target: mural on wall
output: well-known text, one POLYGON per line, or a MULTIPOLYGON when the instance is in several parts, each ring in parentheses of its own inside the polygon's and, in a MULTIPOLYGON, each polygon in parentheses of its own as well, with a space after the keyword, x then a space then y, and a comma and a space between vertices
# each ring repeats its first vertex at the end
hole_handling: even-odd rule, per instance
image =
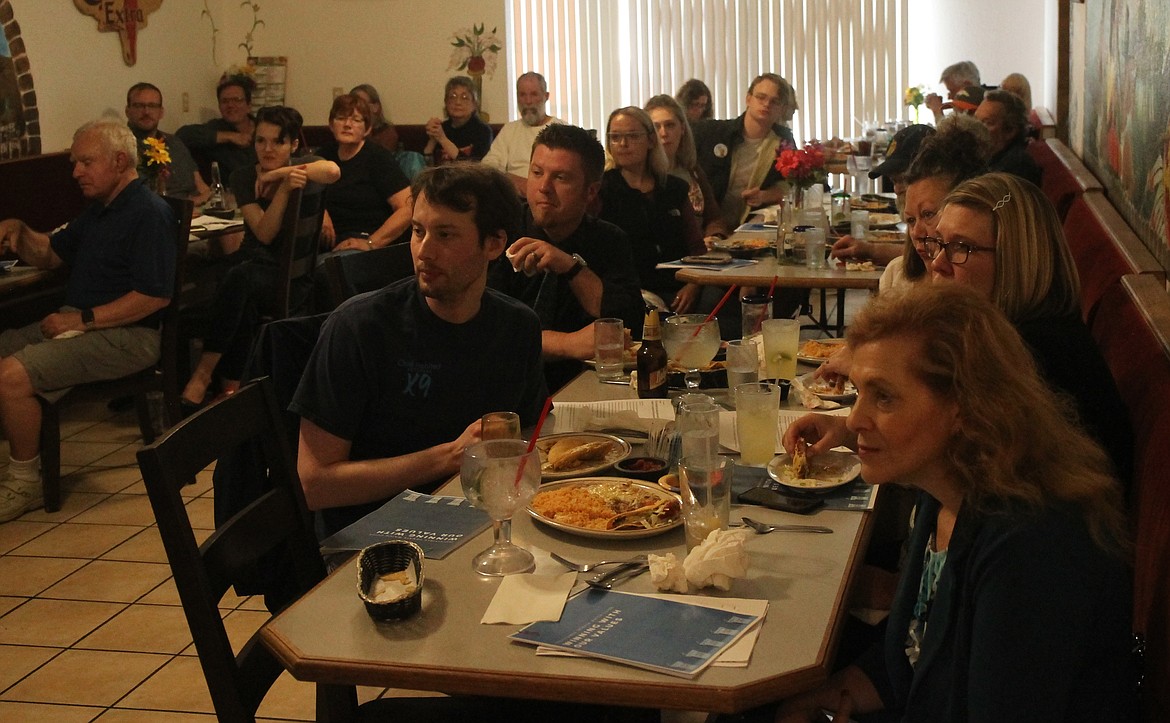
POLYGON ((72 0, 79 12, 92 16, 97 22, 99 32, 117 32, 120 38, 123 58, 126 65, 135 66, 137 58, 137 39, 139 30, 147 26, 149 14, 155 12, 161 6, 162 0, 72 0))
POLYGON ((485 24, 480 24, 458 30, 452 34, 450 44, 453 48, 447 70, 466 71, 471 78, 479 98, 480 118, 489 123, 489 116, 482 109, 484 104, 482 84, 484 76, 491 78, 497 65, 497 56, 502 47, 502 42, 497 36, 497 28, 493 28, 490 32, 485 32, 485 24))
POLYGON ((1139 0, 1103 0, 1086 4, 1084 160, 1108 188, 1109 196, 1144 242, 1164 264, 1170 259, 1170 86, 1166 85, 1170 72, 1170 6, 1164 3, 1150 3, 1139 0))
POLYGON ((0 0, 0 25, 4 29, 0 34, 0 160, 6 160, 28 155, 40 154, 41 150, 39 119, 30 64, 14 14, 14 10, 9 0, 0 0))

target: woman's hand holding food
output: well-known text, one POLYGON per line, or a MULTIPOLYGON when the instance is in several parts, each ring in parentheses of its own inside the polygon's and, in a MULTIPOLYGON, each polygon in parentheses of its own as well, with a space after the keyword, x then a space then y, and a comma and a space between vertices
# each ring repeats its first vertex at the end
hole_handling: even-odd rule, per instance
POLYGON ((856 437, 846 428, 846 417, 813 413, 801 417, 791 424, 783 435, 782 443, 786 451, 791 454, 795 450, 798 441, 802 440, 808 443, 807 456, 811 458, 843 445, 852 448, 856 448, 856 437))

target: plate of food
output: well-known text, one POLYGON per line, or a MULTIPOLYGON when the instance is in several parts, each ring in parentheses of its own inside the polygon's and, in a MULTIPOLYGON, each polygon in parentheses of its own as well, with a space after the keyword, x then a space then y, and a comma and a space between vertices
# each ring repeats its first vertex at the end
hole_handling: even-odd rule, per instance
POLYGON ((612 435, 593 432, 570 432, 539 437, 535 445, 540 457, 542 468, 542 477, 547 480, 582 476, 604 470, 631 453, 631 445, 622 438, 612 435))
POLYGON ((793 455, 783 454, 774 457, 768 465, 767 470, 770 476, 782 485, 799 490, 817 492, 835 489, 851 482, 860 474, 861 463, 857 455, 845 452, 831 451, 809 458, 804 455, 803 450, 798 449, 793 455))
POLYGON ((875 242, 893 243, 904 242, 906 237, 903 231, 896 229, 874 229, 867 232, 867 240, 875 242))
POLYGON ((858 210, 880 211, 895 207, 896 199, 878 194, 863 194, 858 198, 851 199, 850 204, 850 208, 858 210))
POLYGON ((555 529, 580 536, 608 539, 628 539, 655 536, 682 525, 681 502, 678 496, 653 483, 614 477, 594 477, 560 481, 543 485, 527 507, 527 511, 534 519, 555 529))
POLYGON ((851 401, 857 396, 857 390, 851 381, 840 377, 835 381, 829 381, 825 379, 814 379, 812 373, 808 373, 799 379, 806 390, 822 399, 842 403, 851 401))
POLYGON ((895 213, 869 213, 869 225, 871 229, 894 228, 901 222, 901 218, 899 214, 895 213))
POLYGON ((713 248, 727 252, 735 257, 750 257, 772 252, 775 247, 775 239, 767 236, 757 236, 753 237, 734 237, 715 241, 712 245, 713 248))
POLYGON ((845 339, 826 339, 810 340, 804 342, 798 350, 797 360, 806 364, 819 365, 842 349, 845 344, 845 339))

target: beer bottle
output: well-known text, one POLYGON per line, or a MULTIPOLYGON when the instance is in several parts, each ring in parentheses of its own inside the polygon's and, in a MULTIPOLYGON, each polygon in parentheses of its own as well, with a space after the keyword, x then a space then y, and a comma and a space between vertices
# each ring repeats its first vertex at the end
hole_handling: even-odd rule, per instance
POLYGON ((637 355, 637 377, 638 397, 643 398, 668 398, 667 375, 667 354, 661 339, 659 315, 657 309, 650 309, 645 317, 642 343, 637 355))

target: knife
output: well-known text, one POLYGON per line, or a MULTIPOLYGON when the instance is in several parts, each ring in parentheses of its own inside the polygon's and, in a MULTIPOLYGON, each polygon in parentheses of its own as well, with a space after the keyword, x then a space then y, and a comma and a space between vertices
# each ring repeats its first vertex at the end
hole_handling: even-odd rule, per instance
POLYGON ((597 589, 610 590, 614 585, 637 576, 646 571, 649 566, 647 562, 633 562, 619 566, 613 570, 595 576, 586 581, 587 586, 597 589))

